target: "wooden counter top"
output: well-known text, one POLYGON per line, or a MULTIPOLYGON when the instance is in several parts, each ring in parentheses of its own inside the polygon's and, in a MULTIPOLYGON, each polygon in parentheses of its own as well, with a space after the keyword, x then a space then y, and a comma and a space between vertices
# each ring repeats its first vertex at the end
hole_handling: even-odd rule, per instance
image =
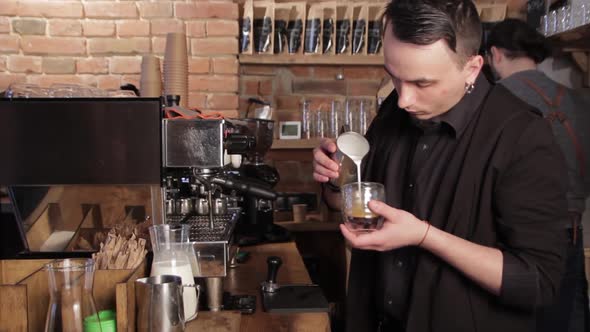
MULTIPOLYGON (((267 244, 242 248, 242 250, 250 252, 250 257, 248 261, 236 268, 230 269, 224 283, 224 289, 234 295, 256 295, 257 301, 256 313, 249 315, 241 315, 239 332, 296 332, 301 331, 317 332, 330 331, 330 325, 328 313, 281 314, 264 312, 260 292, 260 283, 266 279, 267 269, 266 260, 268 256, 280 256, 283 262, 279 270, 277 280, 279 284, 288 283, 312 283, 294 242, 287 243, 267 244)), ((210 320, 215 320, 217 313, 207 312, 202 312, 197 319, 187 325, 187 331, 201 331, 206 326, 211 326, 210 320)), ((236 320, 235 314, 222 312, 224 321, 236 320)), ((235 324, 227 323, 228 329, 217 329, 214 331, 236 331, 235 324)))

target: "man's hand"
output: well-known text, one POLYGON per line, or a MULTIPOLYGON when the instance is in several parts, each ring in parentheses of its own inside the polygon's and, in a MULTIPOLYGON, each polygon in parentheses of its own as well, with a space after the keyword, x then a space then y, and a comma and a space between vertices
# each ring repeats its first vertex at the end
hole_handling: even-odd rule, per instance
POLYGON ((383 227, 379 230, 374 231, 367 233, 358 233, 352 232, 344 225, 340 225, 341 232, 353 247, 360 249, 367 250, 386 251, 399 248, 401 247, 420 244, 425 235, 428 228, 428 224, 420 220, 410 213, 403 210, 393 208, 382 202, 376 201, 370 201, 369 206, 370 210, 379 215, 384 217, 383 227))
POLYGON ((335 161, 331 159, 331 155, 332 155, 336 152, 337 148, 336 144, 334 140, 325 138, 321 141, 320 146, 315 148, 313 151, 314 160, 313 158, 313 176, 316 181, 321 182, 326 182, 333 178, 338 178, 339 174, 339 165, 335 161))

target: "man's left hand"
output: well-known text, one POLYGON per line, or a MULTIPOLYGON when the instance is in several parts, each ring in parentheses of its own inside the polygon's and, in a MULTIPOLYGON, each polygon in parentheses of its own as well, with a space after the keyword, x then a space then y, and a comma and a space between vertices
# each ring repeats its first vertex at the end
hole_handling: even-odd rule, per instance
POLYGON ((366 233, 358 233, 350 231, 344 224, 340 225, 341 232, 354 248, 366 250, 386 251, 412 245, 419 245, 422 241, 429 225, 425 222, 420 220, 410 213, 402 210, 391 207, 382 202, 376 201, 370 201, 369 206, 370 210, 379 215, 384 217, 383 226, 381 229, 366 233))

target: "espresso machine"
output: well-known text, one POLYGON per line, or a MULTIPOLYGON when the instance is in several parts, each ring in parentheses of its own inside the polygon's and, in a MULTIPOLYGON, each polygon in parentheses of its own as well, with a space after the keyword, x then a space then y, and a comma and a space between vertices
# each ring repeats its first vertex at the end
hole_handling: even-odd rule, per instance
MULTIPOLYGON (((264 158, 266 154, 270 149, 273 141, 274 121, 259 119, 249 118, 234 121, 242 128, 243 134, 255 137, 256 146, 245 153, 244 160, 236 173, 236 177, 255 182, 260 186, 269 190, 273 189, 280 179, 278 171, 273 167, 265 163, 264 158)), ((243 213, 241 222, 237 224, 236 235, 236 242, 241 246, 270 242, 284 242, 290 239, 289 231, 273 223, 274 205, 275 198, 271 199, 246 193, 242 201, 243 213)))

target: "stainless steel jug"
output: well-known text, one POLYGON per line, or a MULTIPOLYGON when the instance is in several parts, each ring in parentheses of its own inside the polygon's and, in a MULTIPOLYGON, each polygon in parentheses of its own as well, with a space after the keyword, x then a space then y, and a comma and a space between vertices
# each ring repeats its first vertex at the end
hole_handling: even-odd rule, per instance
POLYGON ((182 285, 181 277, 170 275, 159 275, 151 277, 139 279, 135 281, 135 290, 137 314, 136 319, 137 331, 162 332, 171 332, 184 331, 185 326, 185 322, 193 319, 197 316, 197 312, 186 320, 184 316, 183 288, 188 287, 196 288, 197 298, 193 300, 198 302, 200 290, 198 285, 182 285))

